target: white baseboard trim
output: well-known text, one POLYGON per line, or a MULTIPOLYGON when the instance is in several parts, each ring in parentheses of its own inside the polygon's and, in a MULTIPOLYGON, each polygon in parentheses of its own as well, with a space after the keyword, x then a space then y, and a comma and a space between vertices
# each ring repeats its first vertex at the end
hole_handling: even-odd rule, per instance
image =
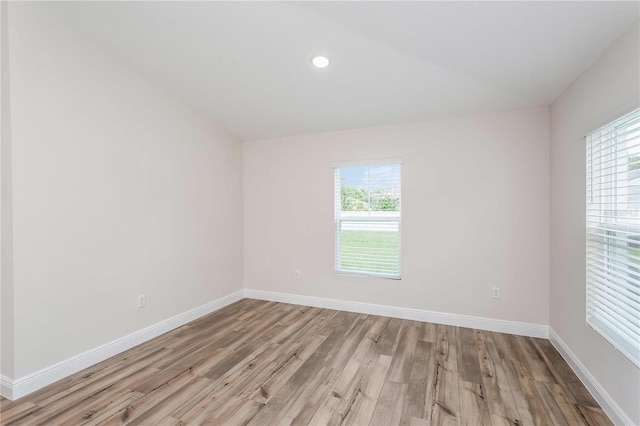
POLYGON ((201 317, 244 298, 244 291, 240 290, 223 297, 187 311, 90 350, 15 380, 2 376, 0 377, 1 395, 12 400, 20 398, 57 381, 118 354, 201 317))
POLYGON ((501 320, 479 317, 422 310, 418 309, 340 300, 257 290, 245 289, 245 297, 255 299, 302 305, 383 316, 464 327, 541 338, 548 338, 548 326, 544 325, 501 320))
POLYGON ((549 333, 548 327, 543 325, 429 311, 417 309, 365 303, 291 294, 246 289, 238 291, 160 322, 35 372, 14 380, 0 375, 0 394, 11 400, 15 400, 129 349, 239 300, 243 297, 346 311, 465 327, 548 339, 549 333))
POLYGON ((633 425, 635 424, 603 387, 569 347, 551 327, 549 330, 549 339, 552 344, 558 351, 592 395, 604 411, 609 417, 613 424, 618 425, 633 425))

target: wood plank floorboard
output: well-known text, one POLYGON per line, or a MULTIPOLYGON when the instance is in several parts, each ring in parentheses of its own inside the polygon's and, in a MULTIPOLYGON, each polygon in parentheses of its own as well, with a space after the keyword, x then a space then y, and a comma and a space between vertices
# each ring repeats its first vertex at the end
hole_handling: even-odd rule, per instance
POLYGON ((249 425, 612 425, 610 421, 577 377, 548 340, 531 338, 443 325, 272 302, 244 299, 15 401, 0 398, 0 425, 164 425, 179 426, 203 424, 249 425))

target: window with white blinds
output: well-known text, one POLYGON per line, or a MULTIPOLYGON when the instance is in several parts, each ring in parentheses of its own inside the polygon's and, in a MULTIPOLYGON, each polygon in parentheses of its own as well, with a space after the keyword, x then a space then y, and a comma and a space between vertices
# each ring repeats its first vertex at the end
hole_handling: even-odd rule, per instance
POLYGON ((589 325, 637 365, 640 366, 640 108, 630 113, 586 136, 587 181, 586 186, 587 215, 586 262, 586 320, 589 325))
POLYGON ((384 277, 399 279, 401 275, 401 246, 400 242, 401 228, 401 163, 386 164, 358 165, 335 168, 335 268, 337 273, 384 277))

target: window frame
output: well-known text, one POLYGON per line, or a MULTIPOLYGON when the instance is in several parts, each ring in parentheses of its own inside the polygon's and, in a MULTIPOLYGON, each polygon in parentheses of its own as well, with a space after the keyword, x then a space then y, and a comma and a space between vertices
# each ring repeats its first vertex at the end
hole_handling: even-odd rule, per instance
MULTIPOLYGON (((640 128, 629 130, 630 123, 639 124, 640 108, 637 107, 585 135, 585 158, 586 162, 585 189, 585 321, 588 326, 638 367, 640 367, 640 347, 634 347, 634 343, 640 342, 640 326, 633 328, 633 323, 638 320, 634 314, 640 311, 640 305, 634 309, 632 300, 639 295, 635 268, 632 264, 637 255, 629 253, 638 249, 634 246, 640 243, 640 216, 634 215, 639 209, 633 207, 629 208, 628 204, 638 202, 628 198, 636 193, 628 189, 636 185, 618 186, 620 182, 619 173, 629 173, 636 169, 618 170, 619 151, 627 151, 622 158, 622 166, 631 164, 629 159, 640 155, 628 152, 629 147, 637 147, 640 137, 634 136, 620 140, 621 137, 638 132, 640 128), (627 208, 621 210, 631 212, 629 217, 619 214, 619 205, 626 202, 617 198, 627 196, 627 208), (615 323, 624 324, 628 320, 632 326, 627 331, 628 325, 621 327, 615 323), (607 180, 594 183, 594 179, 602 179, 608 176, 615 176, 607 180), (609 153, 594 156, 594 152, 599 152, 611 149, 609 153), (602 170, 613 169, 613 174, 607 170, 608 175, 602 175, 602 170), (602 156, 613 156, 615 159, 603 160, 602 156), (594 158, 598 158, 598 168, 594 167, 594 158), (619 189, 624 189, 627 194, 618 194, 619 189), (615 213, 606 216, 602 211, 615 213), (625 129, 618 135, 617 128, 625 129), (631 300, 630 304, 624 301, 625 297, 631 300), (628 316, 636 320, 630 320, 622 318, 628 316), (632 143, 620 146, 628 140, 632 143), (612 163, 605 167, 601 164, 612 163), (619 260, 622 253, 623 261, 619 260), (632 308, 625 307, 625 303, 632 308)), ((625 177, 631 182, 639 178, 625 177)))
POLYGON ((402 178, 404 161, 400 159, 392 159, 390 160, 358 161, 337 163, 332 164, 334 175, 334 271, 336 275, 387 279, 396 280, 402 280, 402 193, 403 189, 402 178), (340 170, 347 167, 366 167, 383 166, 385 165, 398 165, 400 172, 400 182, 399 199, 397 215, 361 216, 342 216, 342 199, 341 194, 342 186, 340 170), (397 233, 398 237, 398 274, 392 274, 380 273, 372 271, 358 271, 341 269, 341 231, 343 222, 362 222, 397 223, 398 229, 397 233))

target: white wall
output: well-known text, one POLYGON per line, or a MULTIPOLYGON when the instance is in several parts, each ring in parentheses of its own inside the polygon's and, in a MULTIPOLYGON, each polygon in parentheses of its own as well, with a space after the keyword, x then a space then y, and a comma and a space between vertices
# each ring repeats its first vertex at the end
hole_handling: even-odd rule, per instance
POLYGON ((453 313, 538 324, 548 324, 549 176, 548 108, 504 113, 248 142, 244 143, 244 272, 246 288, 453 313), (403 157, 402 220, 402 281, 335 275, 334 270, 334 195, 332 162, 382 159, 403 157), (503 297, 500 301, 490 297, 491 286, 501 286, 503 297), (302 280, 294 280, 294 270, 301 270, 302 280))
POLYGON ((242 288, 242 145, 205 119, 43 16, 29 3, 9 3, 10 69, 13 180, 14 308, 15 367, 12 376, 17 378, 228 294, 242 288), (147 308, 137 309, 137 294, 146 294, 147 308))
POLYGON ((12 215, 11 166, 11 143, 9 78, 8 31, 8 16, 7 3, 3 1, 0 5, 0 118, 1 133, 0 138, 0 323, 0 374, 6 376, 13 371, 13 302, 12 215))
POLYGON ((629 111, 639 104, 640 79, 639 28, 637 23, 627 34, 615 43, 609 51, 567 89, 551 107, 551 265, 550 324, 552 328, 636 425, 640 423, 640 370, 585 324, 585 148, 584 135, 629 111))

